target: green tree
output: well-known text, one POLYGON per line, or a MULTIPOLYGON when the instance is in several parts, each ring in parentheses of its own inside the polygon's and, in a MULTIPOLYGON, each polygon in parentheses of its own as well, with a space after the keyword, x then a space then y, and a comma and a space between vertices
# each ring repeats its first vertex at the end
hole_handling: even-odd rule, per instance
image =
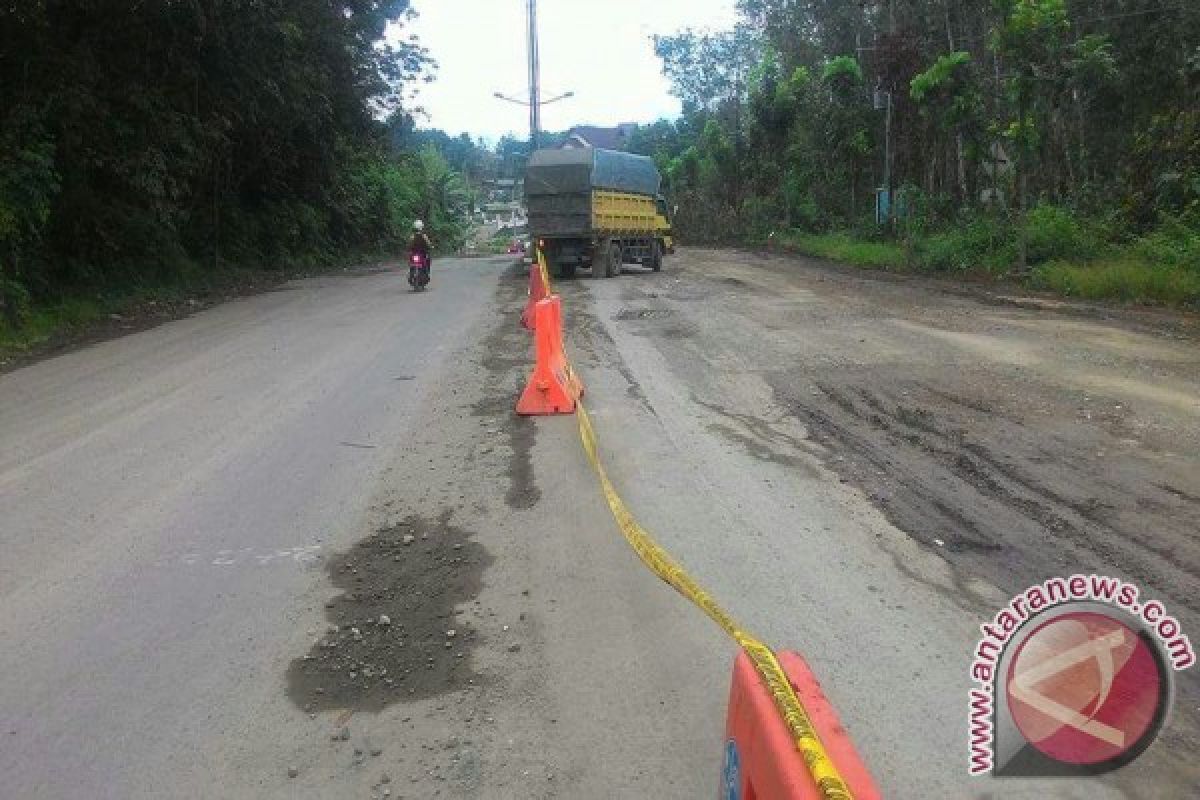
POLYGON ((0 131, 0 247, 0 312, 9 326, 15 327, 19 324, 22 309, 29 299, 22 263, 25 252, 36 246, 50 215, 51 207, 58 190, 58 178, 54 168, 54 149, 38 118, 10 119, 10 124, 0 131))
POLYGON ((984 129, 984 103, 981 85, 969 52, 956 51, 939 57, 929 68, 912 79, 909 93, 932 124, 931 138, 943 140, 947 134, 953 137, 957 167, 957 181, 960 206, 970 201, 966 153, 967 149, 977 156, 982 152, 984 129))
POLYGON ((364 225, 366 197, 349 202, 344 192, 380 188, 363 177, 386 168, 379 116, 403 112, 410 87, 431 69, 429 56, 412 37, 390 45, 384 37, 389 25, 403 25, 410 16, 408 0, 298 0, 286 3, 230 3, 219 0, 127 5, 88 0, 76 3, 16 2, 0 7, 0 144, 5 308, 14 308, 11 298, 28 291, 37 299, 82 289, 160 282, 196 264, 216 268, 229 261, 274 266, 286 259, 325 259, 379 245, 388 231, 364 225))
POLYGON ((1003 131, 1017 153, 1018 237, 1018 269, 1023 272, 1027 269, 1027 241, 1025 219, 1029 204, 1029 172, 1036 167, 1035 161, 1049 125, 1051 106, 1049 102, 1060 79, 1070 27, 1065 0, 996 0, 1003 21, 993 33, 992 46, 998 56, 1010 65, 1011 75, 1006 82, 1016 117, 1003 131))

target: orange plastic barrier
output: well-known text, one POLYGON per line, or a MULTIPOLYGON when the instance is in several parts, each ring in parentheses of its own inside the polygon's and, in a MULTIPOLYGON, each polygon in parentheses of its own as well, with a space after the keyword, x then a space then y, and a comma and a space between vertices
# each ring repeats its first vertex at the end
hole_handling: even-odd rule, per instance
POLYGON ((522 325, 528 330, 533 331, 536 325, 536 305, 551 294, 547 279, 547 272, 542 266, 539 260, 541 253, 536 251, 531 261, 528 294, 528 302, 521 316, 522 325))
MULTIPOLYGON (((825 796, 815 782, 777 710, 772 698, 745 653, 739 653, 735 662, 727 716, 725 757, 720 796, 723 800, 819 800, 825 796)), ((823 693, 819 683, 803 659, 795 652, 781 651, 776 655, 804 707, 821 742, 855 800, 878 800, 881 796, 835 712, 823 693)))
POLYGON ((583 387, 567 361, 563 347, 561 301, 558 295, 551 295, 535 305, 535 366, 528 384, 517 404, 517 413, 523 415, 574 414, 577 401, 583 393, 583 387))

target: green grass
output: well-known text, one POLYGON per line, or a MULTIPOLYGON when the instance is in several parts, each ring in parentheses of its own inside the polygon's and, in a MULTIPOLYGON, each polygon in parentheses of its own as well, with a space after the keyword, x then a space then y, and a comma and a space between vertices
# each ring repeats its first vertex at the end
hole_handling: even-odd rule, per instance
POLYGON ((1094 300, 1117 300, 1148 305, 1200 307, 1200 272, 1174 265, 1152 265, 1134 259, 1115 259, 1084 263, 1053 261, 1035 268, 1031 281, 1033 287, 1047 289, 1066 296, 1094 300))
POLYGON ((66 296, 54 301, 37 304, 23 312, 20 327, 12 328, 0 318, 0 361, 31 352, 51 340, 68 339, 98 325, 112 315, 134 318, 172 309, 187 310, 179 307, 190 299, 218 297, 266 286, 284 279, 317 273, 336 265, 296 265, 285 271, 272 271, 230 267, 214 272, 195 267, 185 270, 162 284, 113 290, 100 290, 66 296))
POLYGON ((903 246, 895 243, 864 241, 846 233, 810 234, 799 232, 786 232, 779 237, 781 245, 807 255, 846 263, 863 267, 882 269, 904 269, 907 263, 903 246))
POLYGON ((15 329, 0 321, 0 357, 24 352, 48 340, 57 334, 81 328, 101 318, 107 313, 117 313, 106 311, 104 302, 93 299, 75 298, 49 306, 37 308, 26 314, 19 328, 15 329))
MULTIPOLYGON (((1149 235, 1122 244, 1100 234, 1098 222, 1079 221, 1058 209, 1046 207, 1031 212, 1029 226, 1032 272, 1026 280, 1027 286, 1085 300, 1114 301, 1166 307, 1200 308, 1200 235, 1194 226, 1172 223, 1149 235)), ((910 260, 902 243, 873 241, 847 231, 822 234, 788 231, 776 237, 783 249, 866 268, 904 271, 984 273, 999 277, 1010 275, 1017 257, 1013 231, 997 220, 979 218, 933 232, 915 241, 910 260)))

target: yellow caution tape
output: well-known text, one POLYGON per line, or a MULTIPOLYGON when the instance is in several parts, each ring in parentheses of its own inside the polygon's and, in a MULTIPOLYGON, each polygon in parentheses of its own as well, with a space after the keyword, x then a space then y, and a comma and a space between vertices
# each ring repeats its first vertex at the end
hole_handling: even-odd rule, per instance
POLYGON ((537 262, 539 266, 540 273, 546 289, 547 294, 552 293, 549 271, 544 254, 540 248, 535 248, 537 262))
MULTIPOLYGON (((729 615, 637 522, 613 486, 599 457, 596 434, 583 404, 581 400, 576 405, 579 430, 584 449, 600 481, 607 503, 624 537, 644 563, 658 576, 700 609, 730 635, 749 658, 771 695, 778 710, 824 800, 853 800, 852 794, 821 742, 809 717, 772 650, 758 639, 741 628, 729 615)), ((548 266, 541 248, 535 248, 536 259, 548 293, 551 289, 548 266)))
POLYGON ((613 486, 599 457, 595 431, 583 403, 577 403, 578 425, 583 446, 600 482, 609 507, 623 535, 640 558, 653 572, 705 613, 733 638, 750 659, 771 695, 822 797, 826 800, 852 800, 852 795, 824 747, 783 669, 769 647, 742 629, 729 615, 636 521, 613 486))

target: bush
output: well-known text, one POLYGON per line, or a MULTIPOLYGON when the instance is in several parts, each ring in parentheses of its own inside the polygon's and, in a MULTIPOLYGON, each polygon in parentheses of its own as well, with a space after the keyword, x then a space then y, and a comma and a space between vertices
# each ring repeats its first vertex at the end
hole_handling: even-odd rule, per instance
POLYGON ((742 226, 748 236, 752 239, 761 239, 779 227, 779 220, 783 215, 779 207, 779 203, 773 198, 751 197, 746 200, 742 210, 742 226))
POLYGON ((1139 258, 1152 265, 1163 265, 1179 267, 1200 273, 1200 227, 1194 227, 1181 218, 1172 217, 1163 221, 1159 229, 1138 239, 1131 247, 1132 252, 1139 258))
POLYGON ((1103 234, 1098 225, 1084 225, 1069 209, 1043 204, 1027 212, 1025 223, 1027 242, 1027 260, 1031 265, 1058 259, 1089 260, 1098 256, 1104 250, 1103 234))
POLYGON ((787 170, 781 185, 782 203, 784 214, 788 227, 815 232, 824 229, 827 223, 826 212, 817 201, 810 182, 795 168, 787 170))
POLYGON ((898 269, 903 268, 905 263, 904 249, 895 243, 863 241, 844 233, 817 235, 792 230, 781 237, 781 243, 786 247, 790 247, 806 255, 838 261, 869 268, 898 269))
POLYGON ((956 227, 929 236, 918 243, 919 263, 923 268, 935 271, 964 271, 974 269, 984 269, 990 272, 999 273, 1007 271, 1016 260, 1016 251, 1011 229, 1002 221, 994 218, 980 217, 966 222, 956 227))
POLYGON ((1032 282, 1035 287, 1053 290, 1064 295, 1096 300, 1114 299, 1153 305, 1178 306, 1200 306, 1200 273, 1180 266, 1150 265, 1133 260, 1122 259, 1082 265, 1060 261, 1049 262, 1034 270, 1032 282))
POLYGON ((0 327, 5 326, 18 327, 29 312, 31 296, 27 288, 20 282, 6 277, 0 271, 0 327))

